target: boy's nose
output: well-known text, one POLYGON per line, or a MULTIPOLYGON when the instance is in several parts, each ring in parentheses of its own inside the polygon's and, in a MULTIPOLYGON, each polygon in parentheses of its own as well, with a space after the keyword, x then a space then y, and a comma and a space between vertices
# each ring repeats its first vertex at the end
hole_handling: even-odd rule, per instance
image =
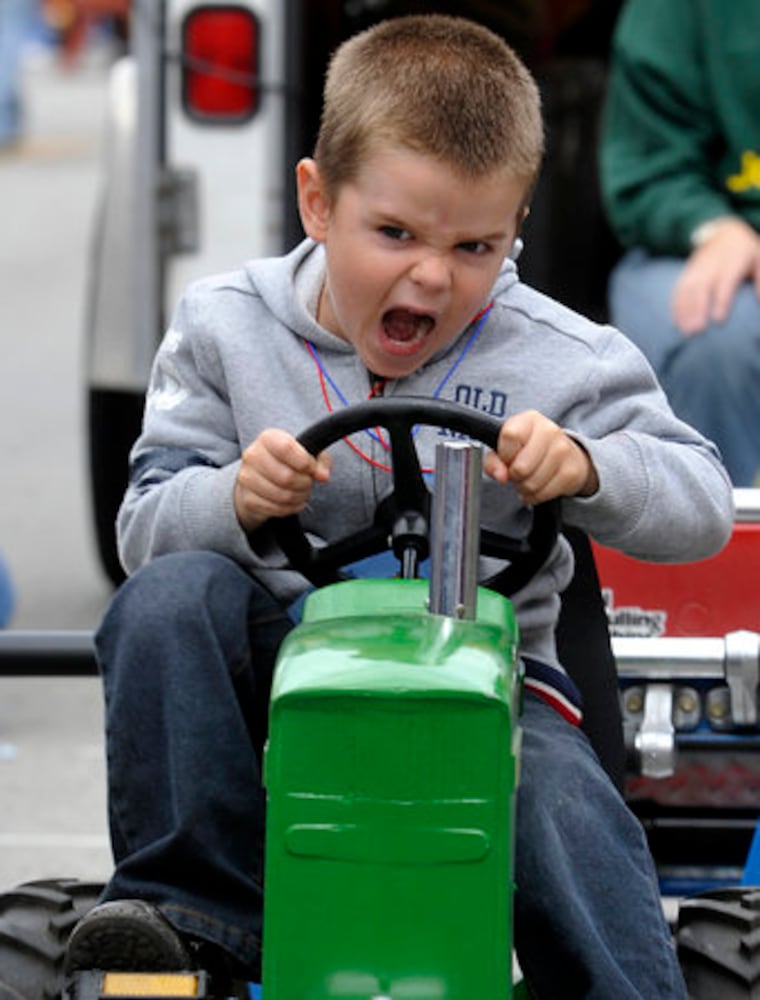
POLYGON ((410 273, 412 280, 417 284, 429 289, 442 290, 448 288, 451 283, 451 270, 448 260, 444 255, 433 253, 427 253, 416 262, 410 273))

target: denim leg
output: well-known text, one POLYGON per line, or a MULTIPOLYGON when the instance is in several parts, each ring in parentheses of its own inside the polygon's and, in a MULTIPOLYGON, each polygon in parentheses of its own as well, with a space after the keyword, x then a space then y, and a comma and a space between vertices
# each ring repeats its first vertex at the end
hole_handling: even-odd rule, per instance
POLYGON ((1 552, 0 555, 0 628, 5 628, 11 621, 15 604, 15 598, 14 589, 9 570, 1 552))
POLYGON ((669 353, 683 339, 683 335, 670 318, 670 305, 674 286, 682 270, 683 260, 675 258, 652 258, 640 250, 634 250, 622 257, 611 274, 609 288, 610 321, 640 348, 658 375, 669 353))
POLYGON ((666 359, 661 372, 661 381, 675 411, 684 420, 701 430, 718 445, 733 484, 738 487, 751 487, 760 473, 760 301, 752 285, 745 283, 738 290, 731 313, 723 324, 710 324, 701 334, 682 340, 666 359))
POLYGON ((701 333, 687 337, 681 334, 669 317, 674 286, 683 268, 683 260, 668 258, 652 258, 639 251, 633 251, 623 258, 613 273, 610 285, 611 321, 639 346, 654 368, 674 410, 680 418, 696 428, 717 444, 734 486, 751 487, 760 471, 760 302, 752 284, 746 283, 739 288, 729 317, 721 324, 711 324, 701 333))
POLYGON ((602 769, 585 735, 532 695, 527 695, 523 720, 524 734, 517 812, 515 942, 518 958, 527 983, 539 1000, 686 1000, 686 991, 661 906, 657 880, 643 830, 602 769))
POLYGON ((0 0, 0 146, 14 141, 20 136, 22 129, 21 75, 23 47, 31 33, 34 7, 33 0, 0 0))
POLYGON ((180 931, 219 944, 242 962, 254 967, 260 946, 262 898, 261 857, 264 823, 264 799, 261 783, 261 753, 265 738, 272 669, 279 645, 291 626, 273 598, 233 561, 211 552, 187 552, 159 557, 128 580, 115 596, 97 636, 97 650, 105 689, 110 825, 116 867, 103 899, 138 898, 154 901, 180 931))

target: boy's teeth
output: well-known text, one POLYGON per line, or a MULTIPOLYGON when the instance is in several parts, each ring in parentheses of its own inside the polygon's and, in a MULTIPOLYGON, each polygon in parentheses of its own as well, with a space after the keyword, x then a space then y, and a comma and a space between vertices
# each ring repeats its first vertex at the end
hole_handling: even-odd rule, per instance
POLYGON ((425 334, 432 328, 433 322, 432 317, 414 313, 408 310, 400 309, 394 309, 386 313, 383 319, 383 324, 386 334, 391 338, 401 342, 408 341, 425 334))

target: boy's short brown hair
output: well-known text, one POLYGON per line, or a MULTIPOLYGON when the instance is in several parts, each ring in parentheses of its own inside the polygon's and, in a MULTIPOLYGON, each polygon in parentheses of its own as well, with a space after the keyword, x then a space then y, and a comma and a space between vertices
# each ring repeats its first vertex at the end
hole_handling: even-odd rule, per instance
POLYGON ((332 58, 325 83, 323 111, 315 156, 328 192, 335 193, 340 185, 354 179, 367 155, 381 147, 399 146, 437 158, 470 178, 503 169, 531 185, 539 171, 544 145, 540 98, 534 79, 512 49, 494 33, 469 19, 433 14, 390 18, 350 38, 338 48, 332 58))

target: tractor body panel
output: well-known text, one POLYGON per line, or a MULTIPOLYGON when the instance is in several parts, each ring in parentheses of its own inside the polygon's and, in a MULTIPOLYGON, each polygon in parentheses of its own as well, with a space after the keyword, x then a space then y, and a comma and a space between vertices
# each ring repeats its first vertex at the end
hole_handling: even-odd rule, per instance
POLYGON ((462 621, 426 612, 424 581, 363 581, 338 584, 317 592, 308 600, 303 624, 288 637, 281 652, 273 689, 265 773, 268 801, 267 821, 264 995, 270 999, 339 997, 365 1000, 480 996, 505 999, 511 995, 511 886, 513 875, 512 823, 519 756, 517 634, 509 603, 496 595, 481 590, 476 620, 462 621))

